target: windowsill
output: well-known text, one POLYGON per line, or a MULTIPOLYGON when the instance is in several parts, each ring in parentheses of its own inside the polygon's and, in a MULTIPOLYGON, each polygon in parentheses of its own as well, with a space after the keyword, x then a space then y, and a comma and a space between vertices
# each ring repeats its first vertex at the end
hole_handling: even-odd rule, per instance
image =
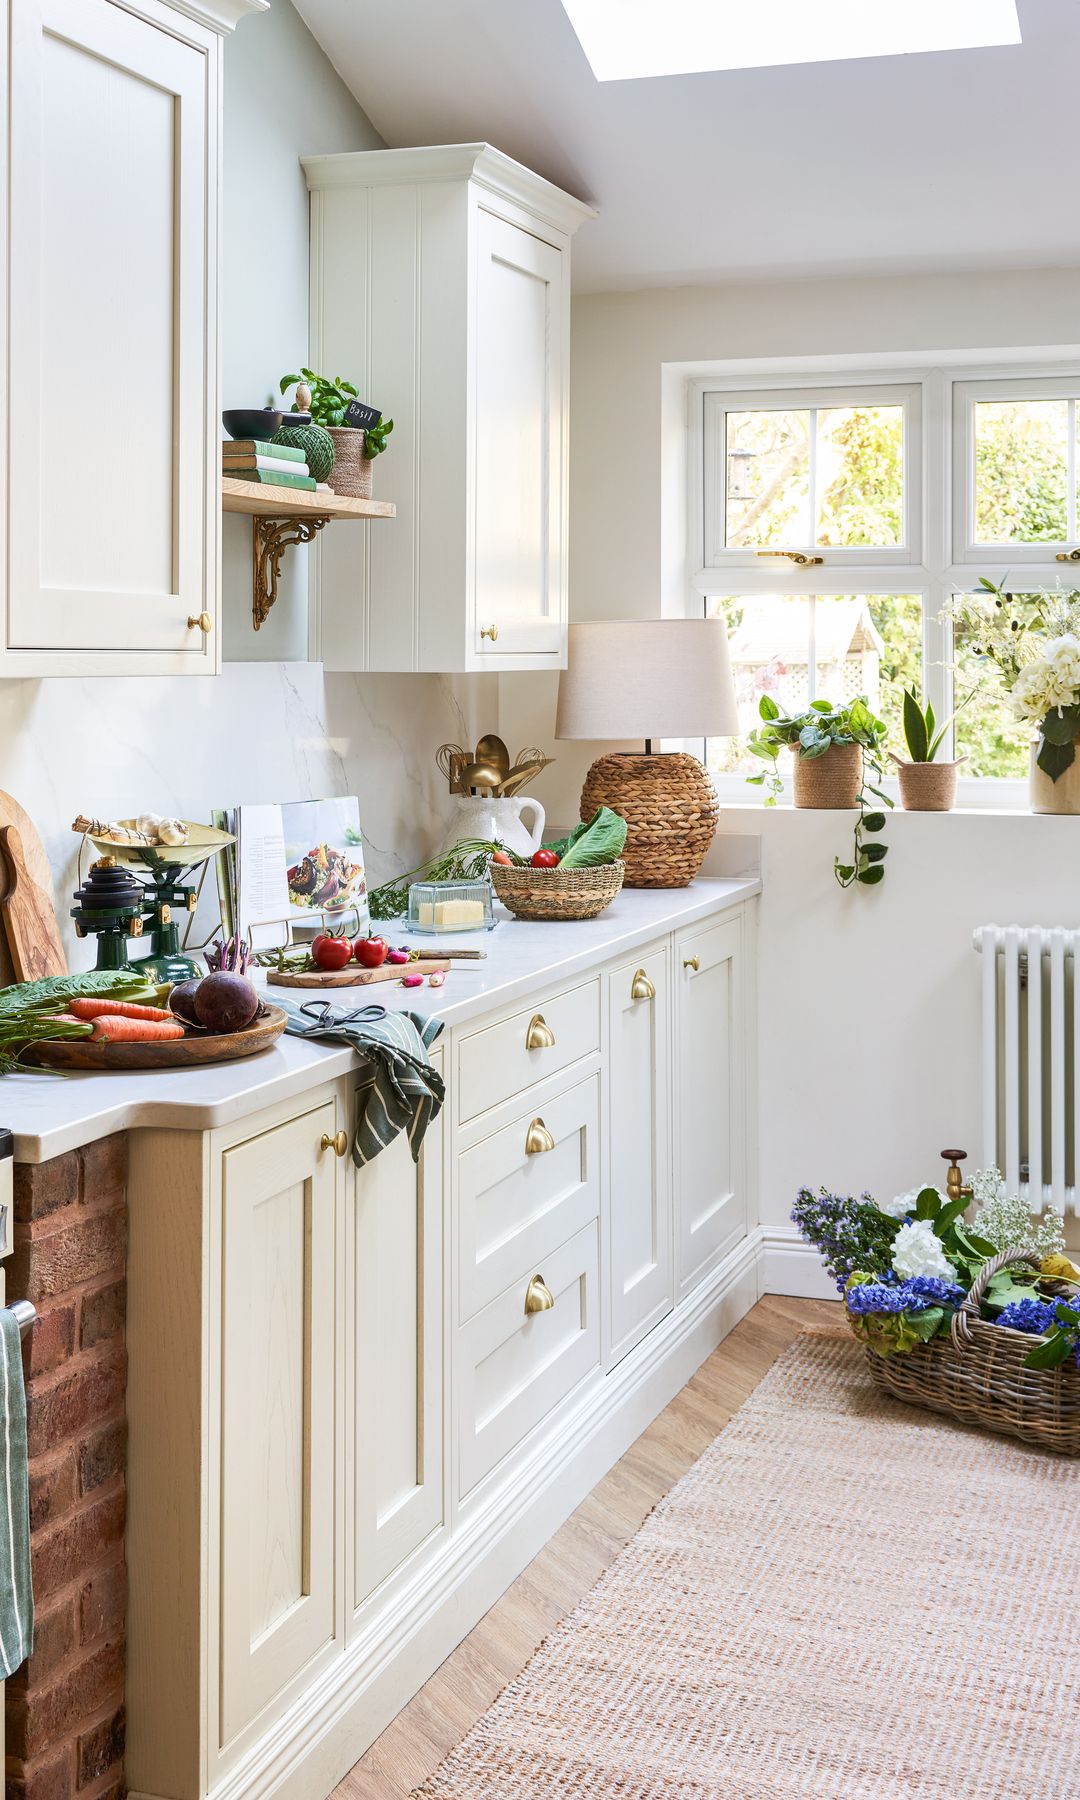
MULTIPOLYGON (((1027 781, 987 778, 958 781, 955 812, 976 813, 990 812, 1011 815, 1030 813, 1027 781)), ((782 794, 777 797, 775 807, 766 807, 764 800, 757 797, 761 790, 752 789, 740 776, 722 776, 713 780, 721 808, 759 811, 816 809, 796 809, 793 804, 792 785, 789 778, 784 780, 782 794)), ((881 783, 882 790, 890 798, 897 813, 901 812, 898 781, 891 776, 881 783)))

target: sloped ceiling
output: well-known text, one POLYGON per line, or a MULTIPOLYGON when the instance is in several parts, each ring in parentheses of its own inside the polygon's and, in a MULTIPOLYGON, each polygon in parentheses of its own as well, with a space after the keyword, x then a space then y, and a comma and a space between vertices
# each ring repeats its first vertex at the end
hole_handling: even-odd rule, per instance
POLYGON ((599 84, 556 0, 294 0, 301 14, 387 143, 392 146, 487 140, 601 209, 575 246, 575 288, 591 291, 788 276, 1076 266, 1080 263, 1076 89, 1080 57, 1080 0, 1020 0, 1022 46, 599 84))

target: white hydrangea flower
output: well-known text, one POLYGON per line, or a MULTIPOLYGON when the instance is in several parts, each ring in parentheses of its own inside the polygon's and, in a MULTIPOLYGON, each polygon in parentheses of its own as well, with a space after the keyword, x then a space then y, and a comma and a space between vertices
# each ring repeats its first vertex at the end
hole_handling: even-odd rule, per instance
POLYGON ((892 1246, 892 1266, 896 1273, 905 1278, 927 1275, 955 1281, 956 1270, 945 1255, 944 1248, 928 1220, 916 1220, 902 1225, 892 1246))
POLYGON ((924 1183, 906 1192, 898 1195, 889 1200, 882 1200, 877 1203, 879 1210, 891 1217, 903 1219, 907 1213, 914 1211, 920 1193, 932 1187, 942 1205, 947 1202, 947 1196, 938 1189, 934 1188, 932 1183, 924 1183))

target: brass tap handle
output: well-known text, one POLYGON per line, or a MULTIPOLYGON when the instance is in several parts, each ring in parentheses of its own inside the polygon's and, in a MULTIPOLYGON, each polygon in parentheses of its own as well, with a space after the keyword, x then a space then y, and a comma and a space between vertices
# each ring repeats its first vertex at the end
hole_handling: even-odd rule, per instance
POLYGON ((554 1032, 547 1024, 542 1014, 538 1013, 532 1017, 527 1028, 525 1046, 527 1050, 544 1049, 554 1047, 556 1041, 554 1032))
POLYGON ((696 973, 700 968, 700 962, 698 957, 695 955, 684 959, 683 964, 684 969, 689 969, 696 973))
POLYGON ((554 1297, 539 1273, 533 1277, 528 1286, 525 1298, 524 1309, 527 1316, 551 1309, 555 1303, 554 1297))
POLYGON ((188 615, 187 624, 189 629, 198 628, 205 636, 211 632, 213 625, 213 621, 210 613, 205 610, 196 615, 188 615))
POLYGON ((490 639, 493 643, 497 640, 498 634, 498 628, 495 623, 487 627, 481 628, 480 635, 481 639, 490 639))
POLYGON ((338 1158, 343 1158, 347 1153, 349 1145, 348 1134, 343 1128, 332 1135, 324 1133, 320 1139, 320 1150, 333 1149, 338 1158))
POLYGON ((946 1191, 948 1200, 971 1199, 973 1191, 971 1185, 963 1183, 959 1164, 968 1156, 965 1149, 943 1149, 940 1154, 949 1165, 946 1176, 946 1191))
POLYGON ((556 1146, 554 1138, 539 1116, 532 1120, 528 1128, 525 1144, 525 1155, 530 1156, 552 1152, 556 1146))

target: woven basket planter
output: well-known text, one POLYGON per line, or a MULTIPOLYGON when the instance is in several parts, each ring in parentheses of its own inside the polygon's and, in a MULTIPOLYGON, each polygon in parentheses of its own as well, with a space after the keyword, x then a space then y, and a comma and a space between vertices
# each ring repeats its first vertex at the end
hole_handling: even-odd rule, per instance
POLYGON ((505 906, 520 919, 541 921, 582 920, 598 917, 618 894, 624 883, 624 862, 618 861, 598 867, 568 870, 521 868, 491 863, 490 874, 496 895, 505 906))
POLYGON ((600 757, 590 767, 581 793, 580 810, 582 821, 591 819, 600 806, 606 805, 626 821, 628 831, 624 852, 626 887, 663 888, 686 887, 696 876, 715 834, 720 809, 715 789, 706 769, 695 757, 682 753, 639 754, 623 753, 600 757))
POLYGON ((834 744, 819 757, 805 757, 795 746, 793 792, 795 807, 814 809, 849 809, 857 806, 862 770, 862 751, 859 744, 834 744))
POLYGON ((364 432, 358 429, 343 427, 327 427, 334 446, 334 463, 328 479, 333 492, 347 497, 368 499, 372 498, 372 461, 364 456, 364 432))
POLYGON ((894 759, 897 765, 901 803, 904 810, 950 811, 955 803, 959 761, 915 763, 894 759))
POLYGON ((865 1351, 868 1369, 875 1385, 902 1401, 941 1412, 961 1422, 1016 1437, 1031 1446, 1080 1456, 1080 1372, 1072 1358, 1057 1369, 1033 1370, 1023 1366, 1037 1339, 980 1319, 979 1302, 991 1276, 1007 1264, 1026 1262, 1038 1268, 1037 1260, 1013 1249, 988 1260, 952 1321, 950 1340, 937 1339, 906 1352, 884 1358, 868 1345, 865 1351))

